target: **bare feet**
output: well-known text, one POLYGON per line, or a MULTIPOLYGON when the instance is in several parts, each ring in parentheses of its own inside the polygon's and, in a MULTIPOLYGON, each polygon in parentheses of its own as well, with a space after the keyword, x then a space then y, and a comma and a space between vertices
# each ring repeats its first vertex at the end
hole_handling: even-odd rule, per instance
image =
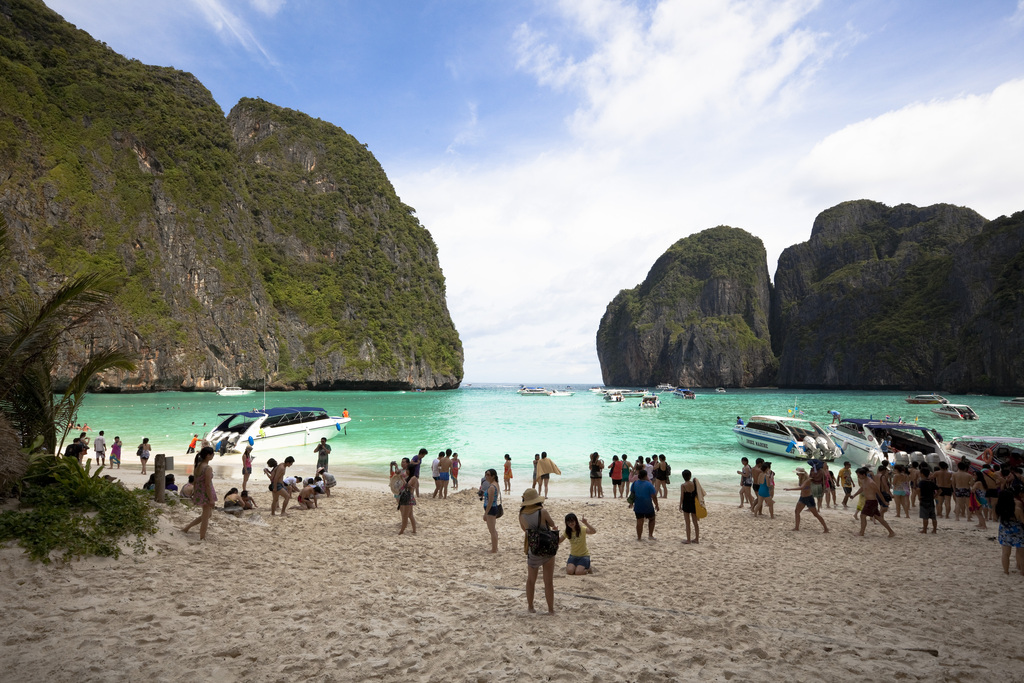
POLYGON ((888 535, 888 537, 895 537, 896 535, 894 531, 890 531, 888 535))
POLYGON ((536 611, 534 607, 530 606, 529 608, 528 606, 528 612, 531 613, 536 613, 536 611))

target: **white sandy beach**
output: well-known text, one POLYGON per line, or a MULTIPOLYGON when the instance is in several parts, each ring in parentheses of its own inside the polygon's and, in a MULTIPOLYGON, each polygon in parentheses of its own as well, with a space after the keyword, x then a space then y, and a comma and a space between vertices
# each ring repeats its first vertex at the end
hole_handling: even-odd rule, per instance
MULTIPOLYGON (((0 655, 6 670, 25 680, 80 681, 279 680, 492 681, 544 680, 643 681, 686 679, 729 680, 1024 680, 1023 614, 1024 576, 1002 574, 994 525, 982 532, 963 522, 940 520, 938 536, 918 534, 919 520, 891 520, 899 537, 890 539, 869 524, 868 538, 853 537, 852 511, 824 511, 833 533, 822 536, 818 522, 805 514, 802 532, 792 533, 792 503, 780 502, 777 520, 753 519, 721 496, 711 499, 700 546, 685 546, 677 491, 658 517, 657 541, 636 542, 634 518, 620 500, 550 499, 546 505, 560 526, 567 511, 585 515, 599 532, 588 539, 596 573, 583 577, 555 576, 555 617, 527 614, 524 593, 526 566, 516 514, 521 487, 504 501, 507 513, 498 523, 500 554, 492 556, 474 485, 444 501, 429 500, 429 479, 416 509, 420 533, 399 537, 394 500, 381 482, 342 485, 314 511, 291 510, 285 518, 271 517, 264 476, 250 485, 262 509, 241 520, 215 512, 206 543, 175 529, 196 515, 180 506, 169 508, 147 554, 48 566, 31 563, 16 546, 0 550, 1 592, 6 609, 0 655)), ((563 547, 555 566, 562 572, 568 549, 563 547)), ((220 495, 233 483, 217 480, 220 495)))

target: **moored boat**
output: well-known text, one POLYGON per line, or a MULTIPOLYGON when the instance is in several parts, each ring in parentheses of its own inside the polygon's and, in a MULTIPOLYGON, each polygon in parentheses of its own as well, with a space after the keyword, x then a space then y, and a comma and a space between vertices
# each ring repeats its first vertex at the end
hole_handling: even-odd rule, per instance
POLYGON ((654 395, 644 396, 641 400, 639 407, 642 408, 656 408, 660 407, 660 399, 654 395))
POLYGON ((946 452, 941 435, 934 429, 912 423, 856 418, 844 418, 837 424, 830 425, 827 430, 833 441, 842 451, 844 458, 857 465, 875 465, 883 461, 882 443, 887 436, 890 440, 890 459, 895 462, 904 459, 908 462, 926 462, 934 468, 943 460, 952 468, 954 463, 946 452))
POLYGON ((985 465, 998 466, 1005 464, 1018 467, 1024 460, 1024 438, 991 436, 961 436, 951 440, 946 448, 947 452, 954 460, 966 457, 971 465, 971 470, 978 470, 985 465))
POLYGON ((604 396, 604 400, 610 402, 621 402, 625 399, 622 391, 610 390, 605 392, 604 396))
POLYGON ((912 396, 908 396, 904 399, 907 403, 917 405, 940 404, 945 404, 950 402, 947 399, 935 393, 912 396))
POLYGON ((238 387, 233 386, 229 387, 224 387, 217 392, 216 393, 221 396, 238 396, 249 395, 255 393, 255 390, 251 389, 245 389, 238 387))
POLYGON ((556 397, 564 397, 573 396, 575 392, 564 390, 552 390, 549 394, 549 396, 556 397))
POLYGON ((976 420, 980 417, 967 405, 947 403, 931 409, 932 412, 940 416, 953 419, 968 420, 976 420))
POLYGON ((715 392, 719 394, 723 394, 727 393, 725 388, 723 387, 717 387, 715 391, 715 392))
POLYGON ((835 460, 838 450, 826 431, 819 425, 812 421, 790 417, 768 416, 753 416, 745 422, 738 418, 733 430, 739 444, 748 449, 799 460, 816 459, 826 461, 835 460))
POLYGON ((656 391, 665 391, 670 392, 675 390, 676 386, 672 384, 666 383, 661 383, 656 386, 656 391))
POLYGON ((1017 397, 1010 400, 1005 400, 999 401, 1003 405, 1020 407, 1024 407, 1024 397, 1017 397))
POLYGON ((516 392, 522 396, 549 396, 552 392, 546 388, 540 387, 527 387, 523 386, 516 392))
POLYGON ((329 416, 325 409, 317 407, 281 407, 258 410, 219 414, 225 419, 207 434, 206 439, 215 445, 223 443, 224 450, 237 450, 244 444, 253 445, 260 450, 273 448, 314 445, 323 437, 330 439, 340 434, 351 419, 347 417, 329 416))
POLYGON ((692 390, 680 388, 678 388, 671 394, 678 398, 689 399, 696 399, 696 394, 692 390))

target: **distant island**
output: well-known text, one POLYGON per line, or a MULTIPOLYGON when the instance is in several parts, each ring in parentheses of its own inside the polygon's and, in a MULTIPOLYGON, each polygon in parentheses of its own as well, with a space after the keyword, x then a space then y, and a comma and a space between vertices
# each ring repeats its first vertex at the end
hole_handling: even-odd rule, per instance
POLYGON ((597 332, 597 349, 605 384, 651 386, 664 382, 697 387, 775 385, 788 388, 941 390, 1012 395, 1024 394, 1024 211, 988 221, 971 209, 942 204, 921 208, 907 204, 890 207, 871 200, 840 203, 817 216, 809 241, 787 248, 780 257, 773 284, 769 279, 762 241, 740 229, 721 226, 679 240, 659 259, 639 286, 621 291, 607 307, 597 332))
POLYGON ((285 389, 457 389, 463 376, 463 347, 448 311, 436 245, 411 208, 402 203, 378 162, 362 143, 332 124, 260 100, 243 98, 226 117, 209 92, 192 74, 126 59, 69 24, 38 0, 9 0, 0 11, 0 184, 0 210, 8 225, 15 259, 0 269, 0 296, 16 297, 53 288, 70 275, 88 270, 117 274, 125 281, 111 309, 94 321, 58 362, 58 379, 98 341, 115 343, 139 356, 138 371, 103 373, 95 389, 103 391, 212 390, 228 385, 285 389))

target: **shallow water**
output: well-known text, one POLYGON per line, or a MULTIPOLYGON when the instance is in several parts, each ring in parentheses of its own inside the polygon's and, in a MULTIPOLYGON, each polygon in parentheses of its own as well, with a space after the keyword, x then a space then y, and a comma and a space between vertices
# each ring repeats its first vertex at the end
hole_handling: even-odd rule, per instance
MULTIPOLYGON (((664 393, 660 409, 639 409, 639 398, 611 404, 584 386, 571 387, 578 393, 570 397, 518 396, 519 385, 478 384, 447 392, 267 392, 266 406, 322 406, 333 416, 348 408, 352 420, 345 433, 332 440, 331 470, 336 474, 387 478, 388 464, 427 447, 431 458, 447 447, 459 453, 463 464, 462 486, 475 486, 487 467, 501 472, 504 453, 512 455, 517 493, 530 483, 533 454, 545 450, 564 473, 552 479, 551 495, 586 495, 589 484, 587 465, 589 452, 598 451, 609 465, 613 454, 627 453, 631 457, 664 453, 672 467, 674 483, 686 467, 708 484, 735 486, 740 457, 760 455, 739 446, 731 430, 737 416, 747 419, 752 414, 787 415, 791 409, 803 410, 803 417, 828 424, 827 410, 837 409, 846 417, 901 417, 937 428, 947 440, 964 434, 1024 436, 1024 409, 1002 406, 999 397, 944 395, 953 402, 970 404, 981 417, 977 422, 954 421, 931 414, 930 407, 905 404, 905 392, 731 390, 725 394, 698 390, 696 400, 683 400, 664 393)), ((117 434, 124 442, 123 465, 138 466, 135 450, 142 437, 150 437, 154 452, 175 456, 175 472, 191 471, 191 456, 183 457, 192 434, 206 432, 218 421, 217 414, 262 407, 264 398, 260 393, 243 397, 221 397, 212 393, 166 392, 147 394, 89 394, 79 414, 79 422, 90 425, 92 435, 104 429, 109 444, 117 434)), ((311 447, 256 451, 259 466, 269 457, 295 457, 299 474, 311 473, 316 460, 311 447)), ((217 467, 240 468, 240 455, 229 455, 214 461, 217 467)), ((775 470, 787 476, 797 464, 775 458, 775 470)))

